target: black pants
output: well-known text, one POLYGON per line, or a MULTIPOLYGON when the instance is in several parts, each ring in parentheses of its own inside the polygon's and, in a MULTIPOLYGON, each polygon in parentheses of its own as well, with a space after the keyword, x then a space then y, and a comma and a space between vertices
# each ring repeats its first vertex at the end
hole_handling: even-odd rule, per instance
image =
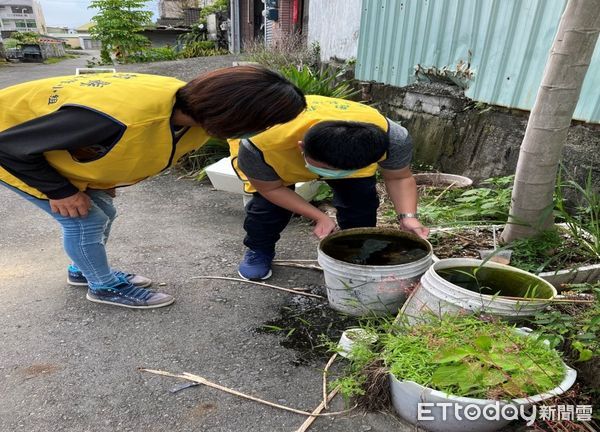
MULTIPOLYGON (((333 191, 333 204, 337 210, 337 221, 341 229, 361 227, 372 227, 376 226, 377 209, 379 205, 379 200, 376 189, 376 178, 372 177, 334 180, 326 180, 333 191)), ((243 243, 250 249, 266 253, 273 253, 280 234, 288 224, 292 215, 291 212, 272 203, 256 192, 246 206, 246 217, 244 223, 244 228, 247 234, 243 243)))

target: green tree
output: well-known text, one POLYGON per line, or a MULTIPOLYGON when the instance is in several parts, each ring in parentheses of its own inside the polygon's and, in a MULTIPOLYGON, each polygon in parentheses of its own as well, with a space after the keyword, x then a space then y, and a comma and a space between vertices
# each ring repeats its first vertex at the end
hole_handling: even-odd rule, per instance
POLYGON ((27 44, 35 44, 38 42, 39 38, 40 35, 38 33, 30 32, 16 32, 12 34, 12 38, 16 40, 20 43, 27 44))
POLYGON ((139 33, 143 30, 143 26, 150 23, 153 12, 142 10, 148 0, 93 0, 88 8, 98 9, 98 14, 93 17, 94 25, 90 30, 90 35, 102 43, 101 54, 102 62, 111 63, 110 53, 114 53, 119 61, 126 62, 129 55, 140 51, 150 45, 150 41, 139 33))

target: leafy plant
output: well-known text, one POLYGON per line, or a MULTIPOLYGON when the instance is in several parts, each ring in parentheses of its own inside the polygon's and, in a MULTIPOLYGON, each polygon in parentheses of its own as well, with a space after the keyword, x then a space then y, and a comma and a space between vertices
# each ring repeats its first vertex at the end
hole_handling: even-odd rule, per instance
POLYGON ((227 12, 229 5, 229 0, 215 0, 212 4, 205 6, 200 12, 199 22, 206 26, 207 22, 207 17, 212 14, 222 12, 227 12))
POLYGON ((5 38, 7 39, 3 39, 3 42, 4 48, 8 49, 15 48, 18 46, 19 42, 17 39, 11 38, 5 38))
POLYGON ((215 138, 211 138, 208 142, 198 149, 183 156, 178 162, 178 167, 182 169, 187 177, 193 177, 198 180, 203 180, 206 175, 204 171, 205 167, 221 159, 230 155, 229 148, 227 141, 215 138))
POLYGON ((592 178, 592 171, 590 170, 583 186, 572 180, 565 181, 562 176, 562 169, 558 179, 555 194, 555 215, 558 220, 565 223, 570 234, 571 238, 575 239, 585 254, 596 260, 600 260, 600 193, 594 189, 592 178), (568 211, 566 202, 565 195, 568 190, 574 191, 581 203, 574 213, 568 211))
MULTIPOLYGON (((205 25, 195 24, 191 26, 191 31, 182 34, 177 38, 178 44, 184 46, 187 44, 197 42, 206 42, 207 36, 207 30, 205 25)), ((211 42, 211 43, 214 48, 214 42, 211 42)))
POLYGON ((531 273, 540 273, 554 267, 563 267, 562 263, 583 262, 590 259, 582 251, 574 239, 568 239, 561 235, 561 228, 543 231, 535 237, 520 239, 514 241, 506 246, 511 248, 513 252, 511 258, 511 265, 531 273))
MULTIPOLYGON (((480 183, 483 187, 474 188, 466 190, 462 189, 434 188, 421 188, 419 200, 419 214, 424 223, 436 226, 470 224, 476 223, 483 224, 489 224, 506 220, 510 203, 511 187, 513 176, 486 179, 480 183)), ((395 218, 395 212, 390 211, 390 217, 395 218)))
POLYGON ((138 53, 150 45, 150 41, 140 34, 145 24, 149 24, 153 13, 142 9, 148 0, 92 0, 89 8, 98 9, 98 13, 92 18, 95 24, 90 30, 91 36, 102 43, 101 54, 101 60, 105 63, 111 63, 111 52, 115 55, 118 61, 126 62, 131 54, 138 53))
POLYGON ((313 201, 318 202, 331 200, 333 197, 333 191, 330 186, 326 183, 322 183, 319 187, 317 193, 313 199, 313 201))
POLYGON ((293 66, 289 66, 279 70, 285 77, 301 89, 305 94, 326 96, 335 98, 348 99, 356 95, 359 91, 353 88, 348 82, 338 80, 346 71, 336 72, 332 67, 326 67, 321 70, 316 72, 308 66, 305 65, 299 68, 293 66))
POLYGON ((595 302, 589 307, 564 309, 566 307, 553 307, 548 310, 537 313, 532 323, 537 327, 536 332, 539 336, 550 341, 551 346, 572 353, 573 360, 580 362, 585 362, 600 355, 600 282, 593 284, 576 284, 569 287, 576 292, 589 292, 594 296, 595 302))
POLYGON ((319 54, 320 50, 319 45, 315 43, 307 46, 305 40, 300 34, 296 33, 283 37, 277 43, 267 47, 262 39, 260 39, 244 42, 244 57, 246 60, 258 63, 268 68, 276 70, 281 70, 290 67, 300 68, 306 65, 310 67, 316 68, 319 61, 319 54))
POLYGON ((480 183, 483 185, 489 185, 492 187, 487 187, 471 189, 464 192, 453 201, 460 204, 453 214, 460 219, 476 217, 486 219, 505 219, 508 215, 508 211, 512 190, 511 186, 514 179, 513 175, 505 177, 491 178, 480 183))
POLYGON ((557 386, 563 379, 565 372, 562 362, 557 352, 549 348, 541 339, 519 335, 511 325, 505 323, 483 321, 471 315, 447 316, 411 326, 400 323, 384 328, 379 334, 380 343, 372 348, 359 343, 354 344, 350 354, 350 364, 344 378, 331 384, 342 384, 341 391, 348 397, 360 394, 360 388, 368 379, 364 373, 365 366, 380 358, 384 360, 386 367, 397 379, 410 381, 454 395, 480 398, 507 399, 529 396, 547 391, 557 386))
POLYGON ((30 32, 16 32, 12 34, 12 38, 18 42, 20 44, 34 44, 38 43, 40 35, 38 33, 30 32))
POLYGON ((195 42, 191 42, 187 43, 183 49, 179 52, 179 57, 183 58, 202 57, 220 55, 224 55, 228 53, 226 50, 220 49, 215 48, 215 43, 211 41, 199 41, 195 42))
POLYGON ((178 55, 173 48, 166 46, 168 47, 149 48, 145 49, 138 53, 131 55, 128 59, 129 62, 145 62, 166 61, 178 59, 178 55))

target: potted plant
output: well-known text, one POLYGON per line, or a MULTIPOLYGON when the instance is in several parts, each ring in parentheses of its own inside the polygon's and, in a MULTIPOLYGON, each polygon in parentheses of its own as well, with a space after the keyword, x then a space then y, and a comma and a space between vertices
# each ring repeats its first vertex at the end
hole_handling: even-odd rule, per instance
POLYGON ((371 378, 363 372, 373 368, 369 366, 381 360, 383 367, 389 375, 389 388, 394 409, 406 421, 433 432, 472 431, 477 432, 494 431, 517 419, 531 420, 524 408, 567 391, 575 382, 576 372, 564 364, 559 355, 544 340, 531 336, 526 332, 503 322, 486 321, 474 316, 464 315, 445 315, 441 318, 410 326, 404 323, 393 324, 385 333, 379 335, 378 342, 371 347, 356 340, 351 352, 350 374, 334 383, 346 396, 357 395, 367 396, 368 391, 374 391, 371 378))

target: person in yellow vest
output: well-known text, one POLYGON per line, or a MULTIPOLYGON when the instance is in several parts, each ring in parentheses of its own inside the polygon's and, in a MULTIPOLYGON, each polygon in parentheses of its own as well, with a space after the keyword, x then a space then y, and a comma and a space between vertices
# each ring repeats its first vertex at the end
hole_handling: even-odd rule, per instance
POLYGON ((292 121, 272 128, 248 139, 229 140, 233 165, 245 185, 245 191, 254 195, 247 205, 244 226, 246 233, 244 243, 248 249, 239 267, 239 274, 246 279, 263 280, 271 276, 271 263, 275 254, 275 245, 294 212, 315 221, 314 235, 322 239, 336 229, 336 222, 293 191, 294 183, 320 179, 326 181, 333 190, 333 203, 337 210, 337 221, 341 229, 375 226, 379 201, 376 189, 376 170, 380 169, 389 195, 397 213, 401 229, 427 238, 429 230, 420 223, 417 216, 417 188, 409 166, 412 154, 412 143, 406 129, 383 116, 375 109, 356 102, 314 95, 306 97, 308 108, 292 121))
POLYGON ((21 84, 0 90, 0 183, 52 216, 62 227, 64 249, 72 261, 67 272, 68 284, 88 286, 87 297, 90 301, 132 308, 155 308, 172 304, 173 296, 145 289, 152 284, 149 278, 112 269, 109 265, 105 247, 116 212, 113 202, 115 188, 134 184, 169 168, 185 154, 202 146, 212 136, 222 137, 245 136, 291 120, 307 106, 301 91, 277 73, 261 68, 243 66, 217 70, 200 76, 188 83, 172 78, 142 74, 116 73, 55 77, 21 84))

